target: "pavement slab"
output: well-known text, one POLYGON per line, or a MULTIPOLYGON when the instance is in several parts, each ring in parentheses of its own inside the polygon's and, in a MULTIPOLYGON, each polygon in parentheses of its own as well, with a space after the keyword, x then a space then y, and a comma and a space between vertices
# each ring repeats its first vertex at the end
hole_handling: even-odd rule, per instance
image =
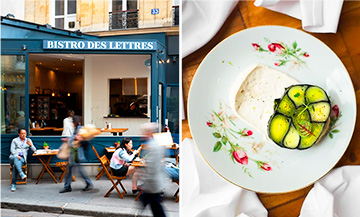
MULTIPOLYGON (((44 216, 64 216, 66 215, 87 216, 139 216, 147 217, 153 215, 149 207, 143 208, 140 201, 135 201, 136 195, 132 194, 131 189, 131 179, 123 180, 123 184, 128 193, 124 195, 124 199, 121 199, 115 190, 108 197, 104 197, 105 193, 111 188, 112 184, 105 176, 98 180, 91 178, 94 184, 94 189, 86 192, 81 190, 86 186, 77 175, 77 181, 72 183, 72 192, 69 192, 60 194, 59 192, 63 187, 64 182, 56 184, 50 179, 42 179, 39 184, 35 184, 36 180, 29 179, 27 185, 17 185, 17 189, 14 193, 10 191, 10 180, 1 180, 1 207, 7 209, 13 209, 25 212, 20 216, 37 216, 30 213, 32 212, 39 212, 44 214, 44 216), (45 213, 53 213, 48 215, 45 213)), ((166 187, 162 205, 168 217, 179 217, 179 203, 175 203, 174 194, 179 186, 166 178, 166 187)))

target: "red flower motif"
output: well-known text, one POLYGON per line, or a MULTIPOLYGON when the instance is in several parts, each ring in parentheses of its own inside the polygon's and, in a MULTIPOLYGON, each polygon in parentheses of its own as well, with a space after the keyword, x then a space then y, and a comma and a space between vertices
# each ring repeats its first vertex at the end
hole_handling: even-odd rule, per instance
POLYGON ((255 50, 259 50, 260 46, 256 43, 252 43, 252 47, 253 46, 255 50))
POLYGON ((266 171, 271 171, 272 169, 269 164, 261 162, 260 164, 260 168, 266 171))
POLYGON ((338 105, 334 105, 331 110, 330 117, 331 119, 335 119, 339 117, 339 113, 340 113, 338 105))
POLYGON ((273 64, 276 66, 280 66, 280 63, 276 62, 273 64))
POLYGON ((285 49, 281 44, 277 43, 272 43, 268 45, 268 47, 269 51, 274 53, 277 54, 282 54, 285 49))
POLYGON ((212 127, 213 125, 213 123, 208 121, 207 123, 206 123, 208 127, 212 127))
POLYGON ((236 149, 238 150, 233 151, 233 156, 236 161, 241 164, 246 165, 248 164, 248 157, 246 153, 246 152, 241 149, 236 149))
POLYGON ((250 136, 254 133, 250 130, 243 130, 241 134, 244 136, 250 136))
POLYGON ((310 55, 309 54, 305 52, 303 55, 305 56, 303 57, 309 57, 310 55))

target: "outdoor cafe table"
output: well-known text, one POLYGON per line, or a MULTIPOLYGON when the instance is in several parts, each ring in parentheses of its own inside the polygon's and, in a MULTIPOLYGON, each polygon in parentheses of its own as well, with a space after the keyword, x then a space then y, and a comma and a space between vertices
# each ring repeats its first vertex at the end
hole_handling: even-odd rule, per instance
POLYGON ((43 166, 43 168, 39 176, 38 177, 36 184, 38 184, 43 175, 45 171, 46 170, 50 175, 56 184, 57 183, 55 174, 49 165, 49 164, 51 160, 54 155, 58 154, 58 149, 51 150, 39 149, 32 155, 35 156, 39 159, 43 166), (47 156, 48 158, 46 162, 46 160, 47 156))
POLYGON ((113 133, 114 137, 115 136, 118 134, 120 136, 122 136, 123 132, 124 132, 128 130, 128 128, 116 128, 108 129, 100 128, 98 129, 102 131, 100 132, 108 132, 113 133))

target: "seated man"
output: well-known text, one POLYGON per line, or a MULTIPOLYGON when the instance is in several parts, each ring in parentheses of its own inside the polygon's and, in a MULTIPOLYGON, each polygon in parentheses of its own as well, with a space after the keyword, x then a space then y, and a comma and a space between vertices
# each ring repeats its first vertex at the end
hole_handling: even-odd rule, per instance
POLYGON ((17 175, 18 177, 18 173, 23 180, 27 177, 25 173, 22 170, 22 166, 24 166, 26 162, 29 146, 33 152, 37 151, 32 142, 29 138, 26 138, 27 131, 23 128, 19 128, 18 133, 19 137, 13 139, 11 144, 10 151, 9 161, 11 166, 13 166, 12 183, 11 187, 11 191, 15 191, 16 189, 17 175))

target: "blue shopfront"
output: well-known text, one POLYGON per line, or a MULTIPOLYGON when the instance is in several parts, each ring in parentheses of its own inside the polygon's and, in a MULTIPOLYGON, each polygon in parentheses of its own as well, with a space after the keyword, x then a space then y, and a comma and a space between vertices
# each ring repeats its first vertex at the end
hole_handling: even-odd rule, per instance
MULTIPOLYGON (((126 137, 132 137, 135 148, 141 144, 142 140, 140 129, 141 124, 149 122, 159 122, 159 132, 162 128, 166 118, 169 119, 170 129, 175 142, 179 142, 179 125, 178 100, 179 86, 178 79, 170 79, 179 76, 177 57, 169 57, 168 46, 169 41, 164 33, 160 33, 99 37, 79 32, 72 32, 53 28, 47 25, 42 25, 1 17, 1 158, 1 164, 8 164, 8 159, 11 140, 18 135, 16 131, 19 127, 25 127, 37 148, 42 148, 44 142, 48 143, 52 149, 57 149, 61 144, 63 121, 70 109, 82 117, 84 124, 92 124, 99 128, 105 128, 110 125, 114 128, 128 128, 121 136, 115 136, 110 133, 102 134, 91 141, 101 156, 105 153, 105 147, 113 146, 116 141, 126 137)), ((89 151, 89 161, 93 163, 99 162, 93 152, 89 151)), ((29 163, 39 163, 36 158, 30 158, 29 163)), ((59 161, 55 156, 51 162, 59 161)))

